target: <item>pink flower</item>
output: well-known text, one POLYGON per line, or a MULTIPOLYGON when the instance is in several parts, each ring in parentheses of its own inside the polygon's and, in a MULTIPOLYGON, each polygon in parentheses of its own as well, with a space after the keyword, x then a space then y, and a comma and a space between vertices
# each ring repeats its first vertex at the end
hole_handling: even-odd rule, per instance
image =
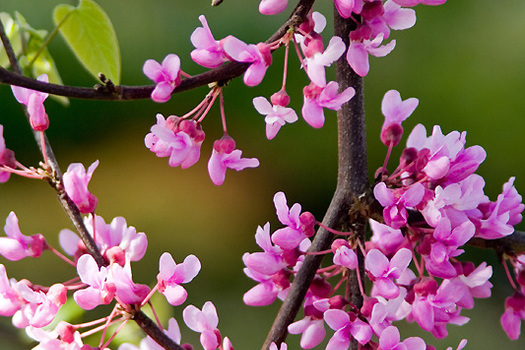
POLYGON ((392 255, 396 252, 403 247, 408 247, 408 242, 407 238, 403 236, 402 232, 398 229, 394 229, 387 225, 385 225, 371 219, 370 218, 369 223, 373 234, 369 242, 366 242, 366 247, 370 249, 376 248, 382 251, 386 255, 392 255))
POLYGON ((67 289, 61 284, 55 284, 50 287, 46 294, 42 291, 33 291, 28 285, 23 282, 18 282, 12 286, 25 302, 19 310, 15 314, 12 320, 14 325, 18 328, 24 328, 31 326, 39 328, 46 326, 52 322, 62 305, 64 305, 67 299, 67 289))
POLYGON ((192 305, 186 307, 183 312, 183 319, 187 326, 194 331, 201 333, 200 340, 201 344, 205 350, 216 350, 220 343, 220 335, 217 328, 219 322, 216 309, 212 302, 208 301, 203 306, 202 311, 192 305))
POLYGON ((281 342, 279 349, 274 341, 270 345, 269 350, 288 350, 287 344, 283 342, 282 344, 281 342))
POLYGON ((221 139, 215 141, 212 153, 208 163, 208 171, 212 182, 216 185, 222 185, 225 179, 225 173, 228 168, 238 171, 248 168, 254 168, 259 166, 259 161, 255 158, 241 158, 242 154, 242 150, 235 149, 235 142, 230 136, 226 136, 221 139))
POLYGON ((11 316, 15 314, 20 308, 23 304, 18 295, 16 291, 11 287, 6 271, 4 264, 0 264, 0 316, 11 316))
POLYGON ((124 303, 133 305, 142 303, 151 290, 147 285, 133 283, 130 261, 127 261, 124 266, 114 263, 110 265, 111 279, 116 288, 115 294, 118 299, 124 303))
POLYGON ((306 316, 306 317, 289 325, 288 328, 288 332, 292 334, 302 334, 301 338, 300 345, 302 349, 310 349, 315 347, 321 343, 325 337, 326 333, 324 326, 324 321, 322 317, 318 318, 310 316, 306 316))
POLYGON ((183 263, 176 264, 170 253, 165 253, 160 257, 159 264, 159 273, 157 277, 159 292, 163 294, 171 305, 176 306, 181 305, 186 300, 187 292, 180 284, 191 282, 196 276, 200 270, 201 266, 200 262, 196 256, 190 255, 186 257, 183 263))
MULTIPOLYGON (((49 120, 43 104, 49 94, 20 87, 12 85, 11 87, 14 95, 18 102, 27 106, 27 110, 29 114, 31 127, 36 131, 45 131, 49 126, 49 120)), ((36 80, 47 83, 49 80, 47 74, 42 74, 36 80)))
POLYGON ((334 253, 333 262, 336 265, 343 266, 349 269, 356 269, 358 266, 358 259, 356 254, 353 249, 351 249, 347 241, 343 239, 337 239, 332 243, 331 248, 334 253))
POLYGON ((365 269, 368 271, 373 283, 371 295, 374 296, 382 296, 388 299, 396 298, 400 292, 400 288, 395 284, 393 280, 399 278, 411 262, 412 258, 412 252, 406 248, 401 248, 390 260, 380 251, 376 249, 373 249, 368 252, 365 258, 365 269))
POLYGON ((270 237, 270 224, 266 222, 264 228, 258 227, 255 236, 256 242, 265 252, 247 253, 243 254, 243 261, 248 268, 264 275, 272 275, 278 272, 287 266, 287 265, 283 258, 283 251, 280 247, 272 245, 270 237))
POLYGON ((254 106, 259 114, 265 115, 266 129, 266 135, 269 140, 273 139, 276 135, 282 126, 288 123, 293 123, 298 120, 297 114, 292 108, 288 108, 277 104, 273 106, 266 98, 262 97, 256 97, 253 101, 254 106))
POLYGON ((143 71, 145 75, 157 84, 151 95, 152 100, 159 103, 166 102, 169 100, 173 91, 181 82, 180 74, 181 70, 180 65, 180 58, 174 54, 169 54, 164 59, 161 64, 152 59, 148 59, 144 64, 143 71))
POLYGON ((185 120, 173 115, 168 117, 166 121, 161 114, 157 114, 157 123, 151 127, 151 133, 148 133, 145 138, 145 145, 159 157, 169 157, 169 165, 173 167, 181 166, 182 170, 188 168, 195 164, 200 159, 200 149, 205 136, 201 126, 193 120, 185 120))
POLYGON ((76 163, 70 164, 66 172, 63 176, 63 180, 65 191, 78 208, 81 213, 93 213, 98 203, 97 198, 89 192, 87 188, 93 174, 99 163, 98 159, 90 166, 86 173, 84 166, 80 163, 76 163))
POLYGON ((339 87, 338 82, 331 81, 324 87, 320 87, 312 83, 303 89, 304 101, 302 112, 303 117, 308 124, 315 128, 321 128, 324 124, 325 118, 323 108, 328 108, 334 110, 339 110, 343 104, 349 101, 355 94, 355 90, 351 87, 346 88, 342 93, 338 93, 339 87))
POLYGON ((116 289, 115 285, 111 279, 109 267, 99 267, 93 257, 88 254, 84 254, 77 260, 77 272, 82 282, 88 285, 88 287, 77 291, 73 294, 74 301, 82 308, 86 310, 90 310, 101 304, 109 304, 113 299, 116 289))
POLYGON ((378 57, 383 57, 390 53, 395 48, 395 40, 392 40, 388 45, 380 46, 384 36, 383 33, 379 33, 373 40, 365 39, 358 41, 350 40, 350 42, 346 58, 352 69, 359 75, 363 77, 367 75, 370 67, 369 68, 368 54, 378 57))
POLYGON ((382 350, 400 350, 404 349, 409 350, 426 350, 427 347, 423 339, 416 337, 411 337, 406 339, 402 342, 400 342, 400 334, 398 329, 393 326, 388 326, 381 334, 379 340, 379 345, 382 350))
POLYGON ((267 69, 272 62, 271 52, 269 46, 263 43, 260 43, 256 45, 251 44, 249 45, 231 35, 223 39, 223 47, 226 54, 236 61, 239 62, 251 63, 244 75, 243 79, 245 84, 249 86, 257 86, 263 79, 267 69))
POLYGON ((382 101, 382 107, 381 105, 382 112, 385 117, 381 132, 381 141, 387 146, 396 146, 399 142, 403 134, 403 130, 401 123, 411 115, 417 106, 419 101, 415 98, 412 98, 402 101, 399 92, 395 90, 389 90, 385 95, 382 101))
POLYGON ((521 321, 525 319, 525 295, 520 292, 515 292, 512 296, 507 298, 505 302, 505 311, 501 318, 501 325, 511 340, 516 340, 519 338, 521 330, 521 321))
POLYGON ((52 331, 47 331, 41 328, 37 328, 30 326, 26 327, 26 332, 29 337, 39 342, 38 346, 37 346, 32 349, 43 350, 86 350, 95 349, 90 346, 83 344, 81 336, 79 332, 75 331, 72 335, 71 339, 65 339, 56 329, 52 331))
POLYGON ((11 212, 6 220, 6 225, 4 226, 4 230, 8 237, 0 237, 0 254, 9 260, 14 261, 20 260, 26 257, 39 257, 47 246, 44 236, 40 234, 36 234, 32 236, 27 236, 22 234, 19 227, 18 220, 15 213, 11 212))
POLYGON ((344 350, 348 349, 351 339, 356 339, 359 343, 363 345, 369 342, 373 334, 372 329, 369 324, 362 321, 354 315, 351 319, 350 315, 346 312, 339 309, 329 309, 324 312, 324 319, 330 328, 336 331, 330 340, 326 348, 328 350, 344 350))
MULTIPOLYGON (((125 218, 121 217, 114 218, 110 224, 106 224, 104 220, 101 216, 95 215, 95 241, 104 256, 111 262, 116 262, 121 265, 124 265, 125 261, 136 261, 141 260, 144 255, 147 248, 147 238, 144 232, 136 232, 136 228, 132 226, 128 227, 125 218)), ((84 247, 77 235, 68 229, 63 229, 59 235, 59 242, 66 253, 73 256, 80 256, 83 252, 84 247)), ((90 215, 83 220, 89 233, 93 236, 93 217, 90 215)))
POLYGON ((322 45, 322 39, 319 46, 314 49, 308 49, 312 46, 317 47, 315 39, 308 42, 306 51, 304 49, 306 56, 305 61, 306 71, 312 83, 322 87, 326 86, 325 67, 329 67, 334 62, 339 59, 346 49, 346 47, 342 39, 338 35, 331 38, 328 47, 323 52, 322 45))
POLYGON ((353 12, 354 13, 358 14, 362 11, 363 5, 363 0, 335 0, 335 6, 342 18, 349 18, 353 12))
POLYGON ((400 189, 392 190, 387 188, 385 182, 379 182, 374 188, 373 192, 375 197, 384 208, 383 213, 384 218, 387 225, 395 229, 398 229, 406 225, 408 216, 406 208, 414 207, 418 205, 423 199, 425 192, 424 186, 420 183, 416 183, 407 189, 400 189))
POLYGON ((219 41, 215 40, 207 23, 205 16, 201 15, 199 19, 203 26, 195 29, 190 38, 192 43, 196 49, 191 52, 192 59, 198 64, 207 68, 214 68, 219 66, 224 62, 228 61, 223 49, 219 41))
POLYGON ((288 0, 261 0, 259 7, 259 11, 261 14, 268 15, 274 15, 280 13, 285 10, 288 4, 288 0))
POLYGON ((0 124, 0 183, 5 183, 9 179, 11 172, 1 170, 2 166, 6 166, 14 169, 17 167, 15 158, 14 153, 12 150, 7 149, 5 145, 5 141, 3 135, 3 125, 0 124))

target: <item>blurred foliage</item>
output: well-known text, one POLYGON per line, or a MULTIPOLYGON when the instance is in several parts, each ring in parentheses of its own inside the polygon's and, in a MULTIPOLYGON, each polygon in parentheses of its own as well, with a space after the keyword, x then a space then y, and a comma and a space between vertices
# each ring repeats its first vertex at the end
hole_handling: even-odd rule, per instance
MULTIPOLYGON (((67 109, 51 100, 45 103, 52 124, 47 135, 64 170, 70 162, 82 162, 87 166, 97 159, 101 161, 89 188, 99 199, 98 213, 108 221, 117 216, 124 216, 129 224, 148 234, 149 247, 145 260, 134 264, 134 277, 137 282, 154 284, 158 258, 165 251, 170 251, 178 262, 192 252, 200 258, 203 266, 202 272, 188 287, 188 302, 200 307, 210 298, 217 306, 222 334, 230 337, 237 349, 255 349, 260 347, 279 305, 262 308, 247 307, 242 302, 242 294, 254 285, 242 272, 242 253, 257 250, 253 237, 257 226, 269 220, 275 230, 277 222, 272 201, 273 193, 284 190, 290 203, 299 202, 321 220, 335 186, 337 163, 335 113, 328 110, 326 127, 316 131, 302 121, 284 127, 271 143, 265 139, 263 118, 254 110, 251 100, 257 96, 269 96, 281 87, 283 50, 277 53, 264 81, 259 87, 245 88, 240 80, 233 81, 224 91, 229 132, 247 157, 259 157, 260 168, 239 173, 230 171, 223 187, 215 187, 207 177, 206 164, 213 140, 222 135, 218 108, 214 107, 203 125, 207 136, 203 146, 201 162, 188 170, 170 169, 166 159, 158 159, 144 147, 143 140, 158 113, 183 115, 208 93, 205 87, 174 96, 168 103, 160 105, 151 101, 107 102, 73 100, 67 109)), ((397 42, 397 48, 386 58, 371 58, 371 72, 366 79, 366 96, 370 174, 381 166, 386 150, 379 140, 379 131, 384 119, 380 112, 381 99, 388 89, 398 89, 403 98, 416 97, 421 101, 415 113, 404 125, 407 134, 418 123, 441 125, 444 132, 467 130, 467 145, 482 144, 489 156, 478 172, 486 179, 486 193, 494 200, 509 177, 515 175, 518 191, 525 194, 525 164, 520 160, 525 149, 525 120, 522 116, 525 105, 525 42, 522 37, 525 32, 525 1, 509 0, 504 3, 488 0, 450 0, 446 5, 435 7, 416 6, 418 22, 414 28, 391 35, 397 42)), ((264 41, 280 25, 291 9, 278 16, 267 17, 258 14, 256 1, 226 1, 220 6, 212 8, 209 0, 184 1, 180 0, 118 1, 98 0, 111 19, 117 33, 122 55, 122 84, 141 85, 150 83, 142 73, 142 64, 148 57, 160 61, 167 53, 177 53, 181 58, 183 70, 191 74, 203 72, 189 57, 192 47, 188 37, 199 24, 198 15, 205 14, 216 39, 232 34, 247 42, 264 41)), ((504 299, 511 291, 493 252, 469 249, 466 256, 478 263, 485 258, 496 265, 492 301, 478 300, 474 310, 464 312, 473 320, 463 327, 448 326, 451 337, 439 342, 426 333, 425 339, 440 349, 458 344, 461 338, 469 338, 468 349, 485 349, 498 346, 508 349, 524 349, 525 341, 510 342, 499 325, 504 299)), ((0 186, 0 218, 5 218, 10 211, 16 211, 24 234, 44 233, 51 244, 57 245, 57 233, 63 228, 71 228, 51 189, 44 183, 13 177, 9 182, 0 186)), ((37 165, 39 155, 26 121, 8 86, 0 86, 1 118, 7 145, 24 165, 37 165)), ((48 253, 43 258, 12 263, 2 259, 11 278, 29 278, 36 283, 47 284, 71 278, 75 273, 48 253)), ((0 9, 11 14, 17 9, 33 28, 53 30, 52 11, 57 4, 66 3, 76 6, 78 1, 3 0, 0 9)), ((57 36, 49 46, 65 85, 91 86, 97 83, 75 59, 61 38, 57 36)), ((299 111, 302 105, 302 88, 308 81, 292 54, 287 88, 292 100, 291 106, 299 111)), ((0 349, 16 349, 19 342, 27 342, 24 336, 12 331, 9 318, 2 318, 0 325, 0 349)), ((318 1, 317 7, 331 20, 331 1, 318 1)), ((162 309, 165 318, 171 314, 181 320, 182 307, 162 309)), ((182 326, 183 340, 198 343, 197 335, 182 326)), ((418 334, 417 327, 409 325, 402 329, 402 336, 418 334)), ((297 349, 298 337, 290 336, 290 349, 297 349)))

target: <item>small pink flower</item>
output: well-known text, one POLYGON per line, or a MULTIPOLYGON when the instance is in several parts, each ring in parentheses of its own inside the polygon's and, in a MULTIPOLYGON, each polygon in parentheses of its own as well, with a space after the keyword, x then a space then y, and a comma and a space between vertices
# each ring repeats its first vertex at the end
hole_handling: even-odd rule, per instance
MULTIPOLYGON (((30 123, 32 128, 36 131, 45 131, 49 126, 49 120, 44 107, 44 102, 49 94, 20 87, 12 85, 11 87, 14 95, 18 102, 27 106, 27 110, 30 116, 30 123)), ((42 74, 36 80, 47 83, 49 80, 47 74, 42 74)))
POLYGON ((142 303, 150 291, 150 288, 146 285, 134 283, 132 279, 132 272, 130 263, 128 260, 124 266, 114 263, 109 266, 111 274, 111 280, 115 285, 116 289, 115 294, 118 299, 124 303, 133 305, 142 303))
POLYGON ((148 59, 144 64, 143 71, 145 75, 157 84, 151 95, 152 100, 159 103, 166 102, 169 100, 174 89, 180 84, 181 80, 180 75, 181 71, 180 64, 180 58, 174 54, 169 54, 164 59, 161 64, 152 59, 148 59))
POLYGON ((260 43, 256 45, 251 44, 249 45, 231 35, 223 39, 223 47, 226 54, 236 61, 239 62, 251 63, 245 73, 243 78, 244 82, 247 86, 257 86, 263 79, 267 69, 272 62, 272 55, 269 46, 263 43, 260 43))
POLYGON ((261 14, 268 15, 274 15, 280 13, 285 10, 288 4, 288 0, 261 0, 259 7, 259 11, 261 14))
POLYGON ((12 286, 21 298, 26 302, 15 314, 12 320, 14 325, 18 328, 25 328, 29 326, 40 328, 46 326, 52 322, 57 313, 67 300, 67 288, 61 284, 55 284, 50 287, 46 294, 42 291, 33 291, 28 285, 23 282, 18 282, 12 286))
MULTIPOLYGON (((312 83, 322 87, 326 86, 325 67, 329 67, 334 62, 340 58, 342 54, 346 51, 346 47, 342 39, 337 36, 331 37, 331 39, 325 51, 322 50, 322 40, 320 46, 320 47, 315 50, 307 50, 312 45, 308 45, 305 54, 308 53, 305 59, 306 72, 312 83)), ((313 40, 308 42, 313 44, 315 46, 315 40, 313 40)))
POLYGON ((519 338, 521 330, 521 321, 525 319, 525 295, 520 292, 515 292, 512 296, 507 298, 505 302, 505 311, 501 318, 501 325, 511 340, 516 340, 519 338))
POLYGON ((215 40, 207 23, 205 16, 201 15, 199 19, 202 24, 202 27, 198 27, 192 34, 190 40, 196 49, 191 52, 192 59, 198 64, 207 68, 214 68, 219 66, 228 60, 219 41, 215 40))
POLYGON ((276 135, 282 126, 288 123, 293 123, 298 120, 297 114, 292 108, 288 108, 277 104, 273 106, 266 98, 262 97, 257 97, 253 99, 253 103, 256 109, 260 114, 265 115, 266 129, 266 135, 269 140, 273 139, 276 135))
POLYGON ((382 350, 399 350, 403 349, 412 350, 426 350, 427 347, 423 339, 416 337, 411 337, 404 340, 405 341, 400 342, 400 334, 398 329, 393 326, 389 326, 381 333, 379 341, 379 345, 382 350))
POLYGON ((402 248, 389 260, 383 253, 376 249, 373 249, 368 252, 365 258, 365 268, 368 272, 373 282, 371 296, 381 296, 388 299, 396 298, 400 294, 400 289, 393 280, 399 278, 407 268, 412 259, 412 252, 406 248, 402 248))
POLYGON ((354 13, 358 14, 362 11, 363 7, 363 0, 335 0, 335 6, 342 18, 349 18, 353 12, 354 13))
POLYGON ((398 91, 394 90, 389 90, 385 95, 382 101, 382 107, 381 105, 382 112, 385 117, 381 132, 381 141, 387 146, 396 146, 399 142, 403 134, 403 130, 401 123, 411 115, 417 106, 419 101, 415 98, 410 98, 404 101, 403 102, 398 91))
POLYGON ((15 169, 17 166, 13 150, 6 149, 5 142, 3 135, 3 125, 0 124, 0 183, 7 182, 10 177, 11 172, 1 170, 1 166, 6 166, 15 169))
POLYGON ((369 66, 368 54, 378 57, 383 57, 390 53, 395 48, 395 40, 393 40, 389 43, 383 46, 380 46, 383 40, 384 35, 380 32, 373 40, 365 39, 358 41, 350 40, 350 42, 346 58, 352 69, 359 75, 363 77, 367 75, 370 67, 369 66))
POLYGON ((170 253, 165 253, 160 257, 159 264, 159 273, 157 277, 159 292, 163 294, 171 305, 176 306, 181 305, 186 300, 187 292, 180 284, 191 282, 196 276, 200 270, 201 266, 200 262, 196 256, 190 255, 186 257, 183 263, 176 264, 170 253))
POLYGON ((242 150, 235 149, 235 142, 230 136, 226 136, 221 139, 215 141, 212 153, 208 163, 208 171, 212 182, 216 185, 222 185, 225 179, 225 173, 228 168, 238 171, 248 168, 254 168, 259 166, 259 161, 255 158, 241 158, 242 154, 242 150))
POLYGON ((19 297, 17 293, 10 284, 6 271, 4 264, 0 264, 0 316, 13 316, 20 308, 23 304, 19 297))
POLYGON ((363 345, 369 342, 373 334, 372 328, 366 323, 353 315, 352 319, 347 312, 339 309, 329 309, 324 312, 324 319, 330 328, 336 331, 330 340, 327 346, 327 349, 334 350, 341 350, 348 349, 351 339, 356 339, 359 343, 363 345))
POLYGON ((63 176, 64 187, 66 192, 71 199, 77 206, 81 213, 93 213, 98 203, 97 198, 89 192, 87 188, 93 174, 99 163, 98 159, 88 168, 87 173, 82 163, 74 163, 70 164, 67 171, 63 176))
POLYGON ((15 213, 11 212, 7 218, 4 230, 8 237, 0 237, 0 254, 9 260, 14 261, 20 260, 26 257, 39 257, 47 245, 44 237, 40 234, 36 234, 32 236, 27 236, 22 234, 19 227, 18 220, 15 213))
POLYGON ((183 319, 187 326, 194 331, 201 333, 200 340, 201 344, 205 350, 215 350, 219 347, 221 340, 217 327, 219 322, 216 309, 212 302, 208 301, 203 306, 202 311, 192 305, 186 307, 183 312, 183 319))
POLYGON ((320 87, 312 83, 303 89, 304 101, 302 109, 302 115, 306 122, 315 128, 321 128, 324 124, 325 118, 323 108, 328 108, 334 110, 339 110, 343 104, 349 101, 355 94, 355 90, 351 87, 349 87, 341 93, 338 93, 339 87, 338 83, 334 81, 330 81, 325 87, 320 87))
POLYGON ((90 310, 101 304, 109 304, 113 299, 116 290, 116 286, 111 280, 110 271, 109 267, 99 267, 93 257, 88 254, 84 254, 78 259, 77 266, 77 272, 82 282, 88 285, 88 287, 77 291, 73 294, 74 301, 82 308, 86 310, 90 310))

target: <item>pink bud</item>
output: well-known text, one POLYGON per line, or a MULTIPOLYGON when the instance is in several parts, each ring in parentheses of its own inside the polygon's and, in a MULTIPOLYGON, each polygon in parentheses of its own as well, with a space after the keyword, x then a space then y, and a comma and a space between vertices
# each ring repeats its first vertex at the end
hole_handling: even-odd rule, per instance
POLYGON ((166 120, 166 122, 165 127, 171 130, 175 133, 177 133, 179 130, 179 123, 181 122, 181 118, 177 116, 171 115, 166 120))
POLYGON ((335 295, 329 299, 330 308, 333 309, 341 309, 349 303, 342 295, 335 295))
POLYGON ((274 105, 285 107, 290 103, 290 98, 288 94, 287 94, 285 90, 280 90, 272 95, 271 98, 271 103, 274 105))
POLYGON ((224 135, 220 140, 216 140, 213 147, 215 151, 219 153, 228 154, 232 153, 235 148, 235 141, 228 135, 224 135))
POLYGON ((312 237, 315 233, 315 227, 316 221, 314 215, 309 212, 303 212, 299 217, 299 219, 301 223, 301 228, 304 233, 307 237, 312 237))
POLYGON ((55 327, 55 332, 59 335, 61 340, 67 343, 72 343, 74 340, 74 334, 76 330, 76 328, 72 325, 64 321, 60 321, 56 328, 55 327))
POLYGON ((392 123, 381 129, 380 138, 383 143, 384 144, 388 146, 388 145, 392 144, 392 146, 396 146, 398 144, 402 137, 403 133, 403 129, 401 125, 402 124, 392 123))
POLYGON ((362 10, 360 14, 363 19, 365 20, 369 20, 379 16, 383 15, 384 11, 382 1, 378 0, 374 1, 365 3, 362 10))
POLYGON ((331 286, 327 281, 322 278, 318 277, 316 277, 312 282, 309 289, 314 295, 320 298, 325 298, 329 296, 331 291, 331 286))
POLYGON ((413 288, 415 293, 416 293, 423 296, 429 295, 436 294, 438 288, 438 284, 436 280, 427 277, 427 278, 422 279, 420 282, 415 284, 413 288))
POLYGON ((321 36, 317 34, 313 34, 312 39, 308 40, 305 40, 306 49, 305 47, 304 52, 304 53, 306 57, 311 57, 318 53, 322 53, 324 51, 324 47, 323 43, 322 38, 321 36))
POLYGON ((270 46, 264 43, 259 43, 256 45, 262 56, 265 64, 267 65, 265 66, 270 66, 272 63, 272 56, 270 46))

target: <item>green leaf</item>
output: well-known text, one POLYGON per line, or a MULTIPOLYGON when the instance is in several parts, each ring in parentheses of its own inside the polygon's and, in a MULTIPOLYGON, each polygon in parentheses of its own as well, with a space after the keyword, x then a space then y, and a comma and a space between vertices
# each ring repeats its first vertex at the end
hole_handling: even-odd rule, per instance
MULTIPOLYGON (((17 40, 20 41, 23 34, 25 46, 23 53, 19 58, 19 63, 25 75, 35 78, 43 74, 47 74, 50 83, 58 84, 62 85, 63 83, 58 71, 55 63, 49 51, 46 47, 42 48, 45 42, 48 33, 44 30, 37 30, 31 27, 26 20, 20 13, 15 12, 15 26, 18 36, 17 40)), ((50 95, 50 97, 66 106, 69 106, 69 99, 62 96, 50 95)))
MULTIPOLYGON (((21 54, 22 50, 21 38, 20 34, 19 27, 14 20, 8 13, 2 12, 0 14, 0 18, 4 26, 4 30, 7 36, 10 41, 16 56, 18 57, 21 54)), ((10 66, 10 63, 3 45, 1 45, 0 50, 0 66, 4 67, 6 68, 10 66)))
POLYGON ((76 56, 86 69, 98 79, 99 72, 102 73, 116 85, 120 83, 120 54, 116 34, 109 18, 102 8, 97 4, 91 0, 81 0, 78 7, 74 7, 70 5, 64 4, 59 5, 54 9, 53 18, 55 25, 59 27, 60 32, 76 56))

